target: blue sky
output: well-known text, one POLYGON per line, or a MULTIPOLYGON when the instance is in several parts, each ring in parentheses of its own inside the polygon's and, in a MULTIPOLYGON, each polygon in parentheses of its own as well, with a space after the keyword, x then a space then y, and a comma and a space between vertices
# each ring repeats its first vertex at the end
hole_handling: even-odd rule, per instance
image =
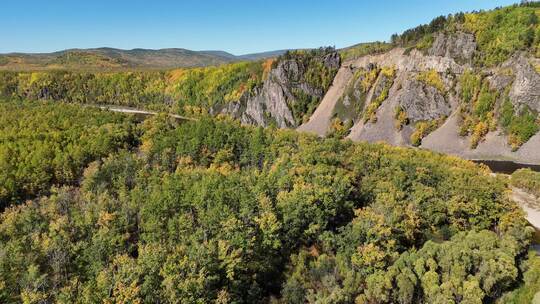
POLYGON ((307 48, 329 45, 343 47, 362 42, 388 39, 391 34, 430 21, 434 17, 454 12, 493 8, 514 3, 519 0, 410 0, 404 1, 378 0, 374 1, 358 0, 298 0, 215 0, 211 1, 195 0, 160 1, 155 0, 5 0, 0 10, 0 53, 15 52, 47 52, 70 48, 113 47, 126 49, 137 48, 162 48, 177 47, 198 50, 224 50, 238 55, 248 53, 290 48, 307 48))

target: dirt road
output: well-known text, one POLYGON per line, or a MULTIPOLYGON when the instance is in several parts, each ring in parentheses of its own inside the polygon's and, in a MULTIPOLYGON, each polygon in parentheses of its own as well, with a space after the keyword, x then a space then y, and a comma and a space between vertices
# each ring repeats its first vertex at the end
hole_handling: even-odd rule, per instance
POLYGON ((540 200, 534 196, 528 193, 523 190, 518 188, 512 187, 512 192, 511 197, 514 201, 518 203, 527 214, 526 218, 535 228, 540 230, 540 200))
MULTIPOLYGON (((125 113, 129 114, 152 115, 157 115, 158 113, 156 112, 144 110, 133 108, 117 106, 96 106, 102 109, 107 110, 114 112, 125 113)), ((196 120, 196 119, 179 115, 170 113, 168 113, 169 116, 177 119, 184 120, 196 120)))

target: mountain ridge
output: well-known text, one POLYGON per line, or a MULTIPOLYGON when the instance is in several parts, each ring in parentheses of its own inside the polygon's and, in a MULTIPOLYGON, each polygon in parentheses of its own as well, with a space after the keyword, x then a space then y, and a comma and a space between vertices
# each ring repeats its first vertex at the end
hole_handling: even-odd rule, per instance
POLYGON ((74 48, 46 53, 35 53, 13 52, 0 54, 0 69, 21 71, 28 70, 77 69, 100 70, 135 69, 139 68, 156 69, 167 69, 178 68, 201 67, 224 64, 233 62, 259 60, 279 56, 286 50, 279 50, 266 52, 236 55, 220 50, 209 50, 195 51, 183 48, 144 49, 146 48, 123 49, 108 47, 86 48, 74 48))

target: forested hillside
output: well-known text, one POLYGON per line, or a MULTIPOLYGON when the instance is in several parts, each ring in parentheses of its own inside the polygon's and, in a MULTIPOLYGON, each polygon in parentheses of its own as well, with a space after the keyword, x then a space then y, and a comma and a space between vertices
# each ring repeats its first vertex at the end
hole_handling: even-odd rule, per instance
POLYGON ((32 198, 43 193, 47 193, 52 185, 59 184, 71 185, 77 183, 84 168, 92 161, 108 155, 120 149, 128 149, 137 143, 134 125, 128 117, 91 108, 86 108, 74 105, 27 102, 9 102, 0 100, 0 210, 13 203, 21 202, 28 198, 32 198))
POLYGON ((190 110, 189 106, 207 110, 213 104, 235 98, 255 86, 259 85, 262 80, 264 68, 264 64, 260 62, 247 62, 213 67, 164 71, 98 72, 89 72, 59 71, 49 72, 0 72, 0 94, 6 98, 36 99, 88 104, 103 104, 127 106, 142 108, 158 109, 183 113, 190 110))
MULTIPOLYGON (((246 124, 284 128, 296 128, 321 135, 348 137, 356 141, 382 141, 401 146, 416 146, 469 158, 501 158, 527 162, 539 162, 540 158, 534 151, 540 148, 540 73, 540 29, 539 24, 540 9, 537 1, 487 11, 455 14, 437 17, 431 22, 392 36, 389 42, 364 43, 340 50, 329 48, 270 53, 278 58, 249 62, 237 62, 212 67, 165 70, 141 70, 113 71, 102 65, 102 61, 91 56, 103 55, 124 58, 111 49, 103 49, 80 58, 68 52, 62 60, 69 62, 83 62, 89 68, 35 72, 26 71, 22 63, 18 72, 0 72, 0 96, 94 104, 112 104, 164 111, 193 116, 210 113, 215 116, 226 114, 246 124), (313 116, 319 106, 329 114, 322 119, 313 116), (335 88, 325 104, 321 104, 333 84, 335 88)), ((146 56, 145 50, 134 50, 130 56, 146 56)), ((206 52, 214 56, 226 56, 220 52, 206 52)))
POLYGON ((315 50, 287 52, 278 58, 252 62, 242 62, 210 67, 154 71, 100 72, 76 71, 20 72, 0 71, 0 96, 7 98, 32 99, 59 101, 75 103, 117 105, 174 112, 179 114, 190 115, 226 113, 247 123, 263 125, 275 124, 281 127, 294 127, 300 124, 316 107, 330 85, 340 63, 339 57, 333 48, 323 48, 315 50))
POLYGON ((531 300, 540 269, 537 257, 526 254, 533 234, 518 206, 507 198, 507 180, 490 176, 488 169, 466 161, 425 151, 317 137, 289 130, 243 126, 228 118, 200 117, 199 121, 179 122, 159 114, 139 124, 110 112, 54 102, 4 101, 2 105, 2 175, 15 179, 14 187, 2 192, 9 206, 0 214, 0 303, 404 303, 472 303, 493 302, 500 298, 531 300), (38 188, 23 188, 34 183, 38 188))
POLYGON ((238 56, 222 51, 193 51, 179 48, 154 50, 148 49, 139 49, 125 50, 110 48, 97 48, 95 49, 73 49, 50 53, 42 53, 34 54, 20 53, 0 54, 0 70, 26 71, 30 70, 35 71, 69 70, 88 71, 118 71, 135 69, 140 70, 170 69, 175 68, 200 67, 216 65, 240 61, 258 60, 276 57, 285 52, 279 51, 250 54, 238 56))

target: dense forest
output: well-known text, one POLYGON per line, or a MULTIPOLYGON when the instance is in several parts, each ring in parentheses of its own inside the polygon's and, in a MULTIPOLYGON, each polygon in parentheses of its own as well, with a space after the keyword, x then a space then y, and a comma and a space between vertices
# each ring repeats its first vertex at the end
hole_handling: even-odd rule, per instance
POLYGON ((0 102, 0 173, 0 209, 4 208, 11 203, 33 197, 49 190, 52 184, 75 184, 81 175, 83 169, 91 161, 108 155, 120 149, 128 149, 136 144, 137 139, 134 126, 129 118, 123 115, 100 111, 99 109, 64 104, 60 105, 38 103, 34 102, 0 102))
MULTIPOLYGON (((460 136, 469 136, 471 149, 477 147, 490 131, 499 130, 507 135, 510 147, 516 150, 540 130, 539 114, 528 106, 512 103, 508 86, 502 90, 493 89, 484 68, 499 66, 517 52, 540 58, 539 3, 533 2, 494 10, 437 17, 430 23, 393 36, 390 42, 365 43, 337 51, 333 47, 283 52, 277 58, 204 67, 163 70, 98 71, 94 70, 0 71, 0 303, 349 303, 366 304, 389 303, 530 303, 540 289, 540 258, 530 246, 539 236, 526 220, 520 207, 510 197, 513 186, 540 197, 540 173, 520 169, 510 176, 494 175, 487 167, 455 157, 419 149, 355 142, 345 139, 354 123, 377 123, 377 111, 385 104, 400 72, 392 65, 349 70, 351 79, 340 100, 339 117, 332 117, 330 134, 326 138, 276 127, 250 126, 214 110, 232 105, 248 107, 243 101, 258 95, 274 76, 272 93, 288 95, 280 99, 297 125, 307 122, 333 81, 342 61, 399 48, 404 54, 425 52, 432 46, 438 33, 465 32, 476 40, 477 50, 467 69, 455 74, 455 87, 446 85, 447 75, 430 68, 414 73, 414 83, 444 96, 455 92, 460 136), (161 112, 141 119, 99 108, 95 105, 129 106, 161 112), (189 116, 195 119, 181 122, 164 112, 189 116), (374 98, 369 104, 364 101, 371 90, 374 98)), ((392 130, 410 129, 411 146, 420 146, 427 135, 442 125, 447 117, 418 121, 412 126, 404 106, 392 108, 392 130)))
POLYGON ((244 92, 248 92, 261 84, 271 62, 243 62, 204 68, 181 69, 166 71, 91 72, 75 71, 21 72, 0 71, 0 95, 5 98, 36 99, 88 104, 106 104, 172 111, 182 114, 189 114, 195 110, 207 111, 209 107, 219 102, 226 102, 238 99, 244 92))
POLYGON ((9 136, 8 153, 31 161, 12 162, 2 153, 2 178, 15 186, 3 191, 6 208, 0 216, 0 302, 7 303, 308 303, 477 303, 532 298, 540 271, 539 259, 527 253, 533 232, 523 217, 521 209, 507 198, 507 181, 470 162, 425 151, 320 138, 288 130, 242 126, 230 119, 201 117, 198 121, 180 122, 161 114, 139 123, 106 111, 61 103, 6 101, 1 103, 4 113, 13 113, 2 120, 3 144, 9 136), (66 168, 63 158, 73 160, 66 168))
POLYGON ((74 103, 115 105, 173 112, 180 114, 194 116, 207 113, 217 106, 225 106, 229 103, 238 101, 245 96, 252 96, 261 88, 271 69, 275 69, 279 63, 294 61, 299 70, 292 80, 293 84, 304 83, 314 94, 306 94, 301 88, 294 88, 289 106, 295 121, 301 124, 315 109, 332 82, 338 69, 325 66, 323 56, 336 52, 333 47, 308 50, 288 51, 277 58, 251 62, 241 62, 209 67, 179 69, 163 71, 133 71, 113 72, 67 71, 62 70, 54 71, 22 72, 0 71, 0 97, 7 98, 60 101, 74 103))

